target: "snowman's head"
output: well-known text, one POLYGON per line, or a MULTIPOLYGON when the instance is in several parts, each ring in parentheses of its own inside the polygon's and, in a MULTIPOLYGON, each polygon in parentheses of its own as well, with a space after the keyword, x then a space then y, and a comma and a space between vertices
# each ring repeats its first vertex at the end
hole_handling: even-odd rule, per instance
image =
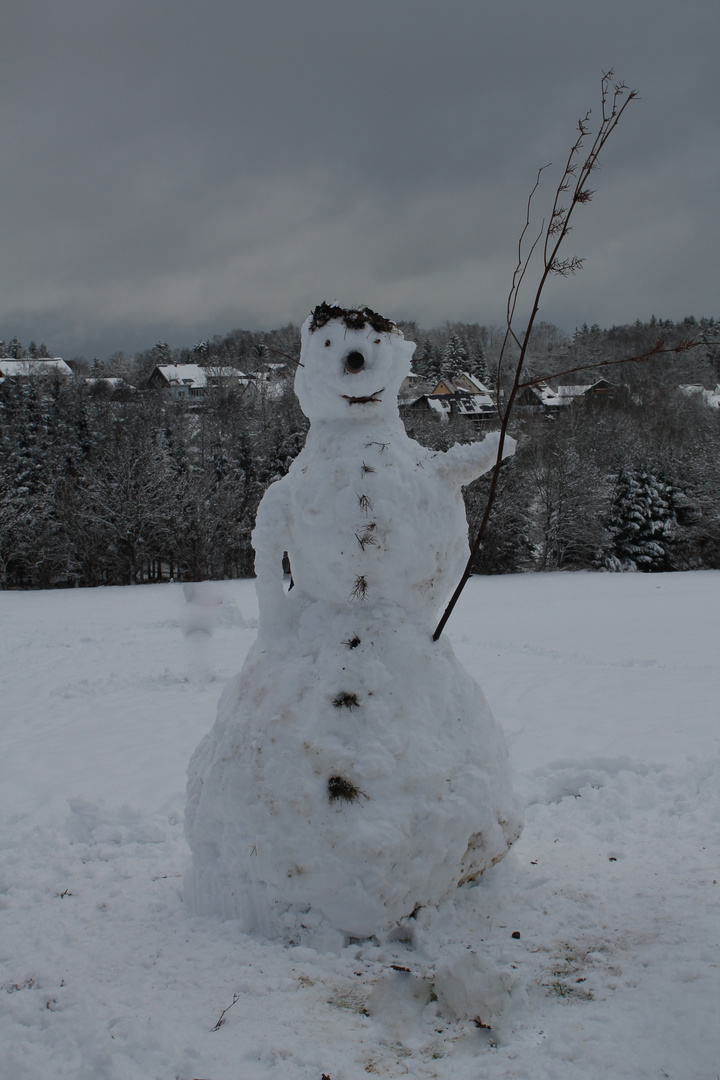
POLYGON ((317 307, 302 327, 301 365, 297 370, 295 388, 302 410, 311 421, 345 419, 353 422, 379 418, 384 420, 397 417, 397 397, 400 386, 410 369, 410 360, 416 344, 406 340, 393 323, 367 308, 347 309, 323 303, 317 307))

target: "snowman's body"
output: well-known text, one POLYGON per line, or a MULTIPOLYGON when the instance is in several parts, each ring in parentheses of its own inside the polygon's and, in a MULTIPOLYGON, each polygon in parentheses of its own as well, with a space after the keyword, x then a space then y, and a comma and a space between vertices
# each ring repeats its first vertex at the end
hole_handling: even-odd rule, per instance
POLYGON ((303 351, 295 389, 312 423, 305 446, 285 478, 270 487, 261 503, 254 535, 260 618, 258 638, 240 675, 223 696, 215 726, 199 746, 190 764, 186 829, 194 860, 185 884, 188 904, 196 912, 240 918, 246 927, 299 939, 325 925, 355 938, 386 931, 419 906, 436 903, 459 883, 472 879, 502 856, 520 829, 510 785, 504 740, 479 688, 459 664, 446 640, 431 641, 438 610, 459 578, 467 558, 467 532, 461 486, 493 466, 498 438, 437 454, 408 439, 397 413, 397 393, 414 347, 394 329, 348 328, 342 318, 317 319, 332 309, 322 307, 303 329, 303 351), (282 578, 282 553, 289 554, 294 587, 287 593, 282 578))

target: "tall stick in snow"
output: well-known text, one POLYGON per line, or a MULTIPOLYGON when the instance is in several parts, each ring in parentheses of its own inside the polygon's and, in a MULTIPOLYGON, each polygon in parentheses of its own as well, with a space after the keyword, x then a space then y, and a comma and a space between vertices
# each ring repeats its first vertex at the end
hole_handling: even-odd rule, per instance
POLYGON ((591 136, 589 125, 590 111, 578 123, 578 133, 569 153, 562 176, 556 190, 549 219, 543 221, 536 237, 526 250, 526 241, 531 225, 531 206, 543 173, 549 166, 541 166, 527 201, 525 224, 518 241, 517 261, 507 301, 506 329, 498 363, 498 388, 503 364, 508 350, 513 343, 519 351, 513 384, 503 409, 498 396, 498 412, 501 424, 496 464, 493 469, 486 506, 464 573, 443 614, 433 636, 434 641, 439 638, 470 576, 472 564, 485 534, 498 483, 506 431, 516 396, 522 386, 521 377, 533 327, 538 313, 544 288, 550 276, 569 276, 581 268, 583 260, 574 256, 561 258, 561 248, 571 228, 570 222, 576 207, 589 203, 594 193, 588 186, 591 174, 597 168, 600 154, 630 102, 637 97, 637 91, 628 89, 624 83, 614 84, 612 69, 601 77, 601 122, 590 148, 586 151, 587 142, 591 136), (541 243, 542 260, 540 277, 534 294, 529 317, 524 331, 515 330, 516 311, 521 290, 533 256, 541 243))

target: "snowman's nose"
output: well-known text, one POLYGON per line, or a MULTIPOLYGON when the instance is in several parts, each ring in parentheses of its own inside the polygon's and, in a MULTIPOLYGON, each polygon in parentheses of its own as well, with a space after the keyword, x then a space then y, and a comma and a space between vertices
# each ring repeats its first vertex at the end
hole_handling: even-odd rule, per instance
POLYGON ((351 351, 345 359, 345 368, 346 372, 353 374, 361 371, 365 364, 365 359, 362 353, 358 351, 351 351))

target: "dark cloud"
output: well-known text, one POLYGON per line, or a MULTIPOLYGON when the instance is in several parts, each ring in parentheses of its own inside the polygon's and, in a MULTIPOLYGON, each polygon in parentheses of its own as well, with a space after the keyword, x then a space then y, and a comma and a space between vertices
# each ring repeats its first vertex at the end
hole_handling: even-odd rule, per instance
POLYGON ((717 314, 718 139, 716 42, 720 15, 715 0, 609 0, 599 5, 567 0, 513 0, 491 5, 471 0, 361 0, 351 5, 331 0, 122 0, 26 1, 7 5, 2 38, 0 127, 2 299, 0 335, 41 338, 65 355, 144 347, 161 337, 176 344, 237 326, 258 327, 299 320, 321 299, 362 304, 428 325, 448 318, 500 322, 525 200, 538 165, 564 160, 578 116, 597 103, 600 74, 609 66, 641 93, 606 150, 595 202, 579 218, 573 242, 588 261, 580 276, 551 290, 542 315, 570 329, 582 320, 608 324, 651 315, 717 314))

